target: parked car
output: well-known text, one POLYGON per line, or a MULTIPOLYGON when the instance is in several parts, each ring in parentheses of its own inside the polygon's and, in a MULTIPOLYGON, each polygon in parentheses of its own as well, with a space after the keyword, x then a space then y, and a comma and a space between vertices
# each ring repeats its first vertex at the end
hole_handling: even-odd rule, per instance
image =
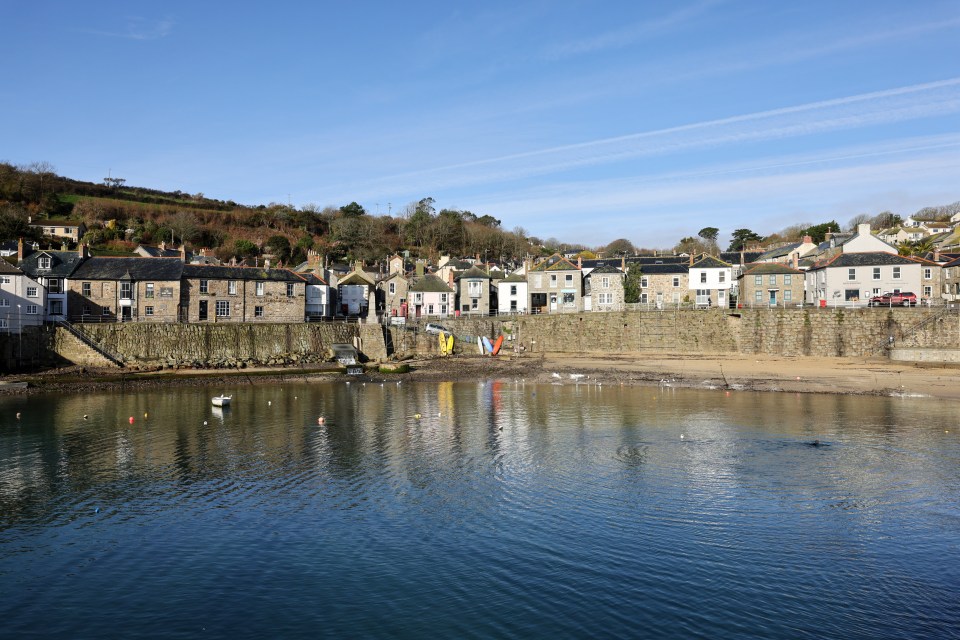
POLYGON ((887 292, 869 299, 868 306, 917 306, 917 296, 911 292, 887 292))
POLYGON ((432 334, 438 334, 442 333, 449 334, 452 332, 445 327, 441 325, 433 323, 428 323, 425 327, 425 332, 432 334))

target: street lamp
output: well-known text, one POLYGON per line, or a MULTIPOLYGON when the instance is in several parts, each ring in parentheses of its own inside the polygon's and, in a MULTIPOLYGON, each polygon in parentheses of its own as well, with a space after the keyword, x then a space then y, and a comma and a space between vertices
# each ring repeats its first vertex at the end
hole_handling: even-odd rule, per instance
POLYGON ((19 327, 18 336, 19 345, 18 348, 18 370, 22 368, 22 333, 23 329, 22 320, 22 305, 17 303, 18 311, 18 329, 19 327))

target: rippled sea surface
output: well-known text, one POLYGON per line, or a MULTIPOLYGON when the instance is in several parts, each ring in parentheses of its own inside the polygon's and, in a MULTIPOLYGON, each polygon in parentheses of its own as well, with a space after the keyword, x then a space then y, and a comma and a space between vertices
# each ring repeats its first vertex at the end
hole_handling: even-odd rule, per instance
POLYGON ((0 399, 0 628, 4 637, 297 638, 336 637, 452 638, 957 638, 960 631, 960 404, 928 400, 680 390, 653 387, 537 386, 518 383, 365 384, 337 382, 0 399), (235 394, 231 409, 215 410, 210 399, 222 391, 235 394))

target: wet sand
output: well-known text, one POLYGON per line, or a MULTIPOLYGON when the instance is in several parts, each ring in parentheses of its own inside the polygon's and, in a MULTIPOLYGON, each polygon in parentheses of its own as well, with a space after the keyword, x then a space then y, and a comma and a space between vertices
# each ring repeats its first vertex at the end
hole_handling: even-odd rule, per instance
MULTIPOLYGON (((722 354, 673 354, 657 352, 626 354, 525 354, 518 357, 511 354, 496 358, 474 355, 408 360, 412 372, 405 374, 379 374, 374 367, 363 376, 368 380, 385 380, 462 381, 500 379, 559 384, 610 384, 733 389, 777 392, 907 396, 960 399, 960 385, 956 381, 960 368, 954 366, 916 365, 879 358, 815 358, 722 354)), ((73 392, 245 382, 249 384, 320 380, 344 377, 329 365, 305 367, 264 367, 241 370, 201 370, 191 369, 152 371, 96 370, 74 367, 30 375, 3 377, 0 381, 0 393, 33 393, 47 391, 73 392), (29 388, 4 387, 2 382, 28 381, 29 388)))

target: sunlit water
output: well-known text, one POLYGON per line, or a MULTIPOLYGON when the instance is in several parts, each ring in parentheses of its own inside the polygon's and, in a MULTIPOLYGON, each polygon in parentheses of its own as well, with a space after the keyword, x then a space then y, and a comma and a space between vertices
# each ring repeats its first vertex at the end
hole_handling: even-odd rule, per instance
POLYGON ((677 390, 653 387, 537 386, 518 383, 366 384, 337 382, 0 399, 0 633, 5 637, 297 638, 336 637, 455 638, 945 638, 960 636, 960 404, 926 400, 677 390), (209 399, 223 391, 235 394, 232 409, 216 411, 209 399))

